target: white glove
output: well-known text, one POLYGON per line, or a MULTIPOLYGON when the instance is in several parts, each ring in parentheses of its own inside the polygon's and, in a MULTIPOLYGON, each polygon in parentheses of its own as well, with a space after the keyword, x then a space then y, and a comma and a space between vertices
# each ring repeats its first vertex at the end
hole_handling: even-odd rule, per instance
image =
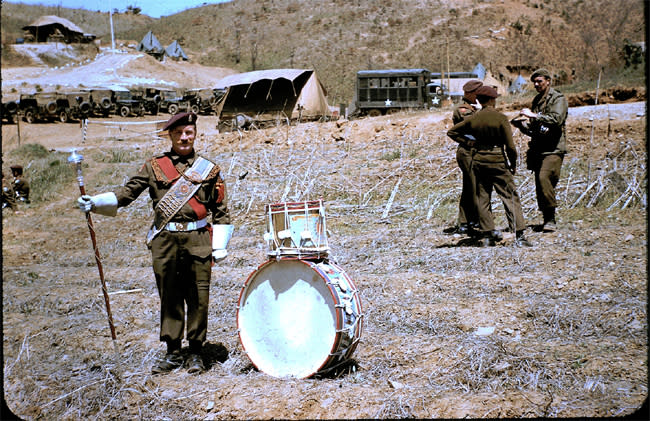
POLYGON ((106 216, 115 216, 117 213, 117 204, 118 206, 117 198, 114 193, 110 192, 93 196, 85 195, 82 196, 77 199, 77 203, 81 211, 87 213, 91 211, 106 216))
POLYGON ((483 108, 477 98, 476 101, 476 102, 470 105, 475 109, 478 110, 481 110, 483 108))
POLYGON ((215 262, 219 262, 223 260, 227 257, 227 246, 232 236, 234 229, 234 225, 226 224, 219 224, 217 225, 213 225, 212 242, 212 255, 215 262))

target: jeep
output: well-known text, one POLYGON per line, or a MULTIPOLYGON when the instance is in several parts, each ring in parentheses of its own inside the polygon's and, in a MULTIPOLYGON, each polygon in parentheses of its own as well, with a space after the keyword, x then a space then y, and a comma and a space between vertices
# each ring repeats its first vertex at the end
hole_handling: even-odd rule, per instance
POLYGON ((25 121, 32 124, 38 120, 57 120, 64 123, 68 121, 70 116, 70 106, 68 98, 65 94, 54 92, 40 92, 32 94, 22 94, 19 103, 19 111, 25 121))

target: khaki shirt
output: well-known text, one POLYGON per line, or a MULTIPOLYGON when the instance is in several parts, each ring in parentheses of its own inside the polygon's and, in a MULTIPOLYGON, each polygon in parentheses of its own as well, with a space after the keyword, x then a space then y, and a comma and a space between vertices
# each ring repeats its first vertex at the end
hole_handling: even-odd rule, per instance
POLYGON ((455 107, 452 114, 452 118, 453 124, 457 124, 460 122, 473 115, 476 111, 470 104, 467 99, 463 98, 463 102, 455 107))
POLYGON ((503 153, 504 149, 511 166, 516 165, 517 155, 516 148, 512 136, 512 130, 508 118, 503 114, 492 107, 484 107, 472 116, 461 122, 453 126, 447 133, 448 136, 458 142, 466 142, 466 135, 472 135, 475 139, 475 147, 477 151, 474 156, 475 160, 486 162, 504 162, 505 160, 503 153))
MULTIPOLYGON (((128 205, 136 199, 145 189, 149 189, 149 195, 153 202, 154 210, 158 203, 173 184, 163 174, 154 172, 152 162, 158 158, 168 156, 179 173, 191 167, 197 156, 193 151, 189 156, 180 156, 172 151, 155 157, 145 162, 138 172, 128 180, 126 184, 114 191, 118 201, 118 207, 123 207, 128 205)), ((213 224, 230 224, 230 217, 227 205, 227 197, 225 183, 220 174, 219 167, 215 165, 215 168, 206 179, 204 179, 194 197, 206 207, 213 224)), ((195 222, 198 218, 191 205, 186 202, 170 221, 177 222, 195 222)))

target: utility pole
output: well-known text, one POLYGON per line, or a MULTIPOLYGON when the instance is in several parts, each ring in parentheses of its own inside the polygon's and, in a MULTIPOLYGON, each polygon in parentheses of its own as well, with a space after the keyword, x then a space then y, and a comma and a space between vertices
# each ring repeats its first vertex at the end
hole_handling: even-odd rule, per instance
POLYGON ((109 12, 110 20, 111 40, 111 49, 113 53, 115 49, 114 29, 113 27, 112 8, 111 1, 109 0, 109 12))

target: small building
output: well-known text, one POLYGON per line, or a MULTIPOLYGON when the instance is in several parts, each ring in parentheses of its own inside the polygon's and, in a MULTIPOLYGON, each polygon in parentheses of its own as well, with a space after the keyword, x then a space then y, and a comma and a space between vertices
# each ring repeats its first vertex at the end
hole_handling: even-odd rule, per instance
POLYGON ((97 37, 93 34, 87 33, 76 25, 68 20, 54 15, 48 15, 40 18, 28 25, 22 28, 25 32, 24 39, 28 41, 41 42, 46 42, 55 40, 67 43, 84 43, 91 42, 97 37))

